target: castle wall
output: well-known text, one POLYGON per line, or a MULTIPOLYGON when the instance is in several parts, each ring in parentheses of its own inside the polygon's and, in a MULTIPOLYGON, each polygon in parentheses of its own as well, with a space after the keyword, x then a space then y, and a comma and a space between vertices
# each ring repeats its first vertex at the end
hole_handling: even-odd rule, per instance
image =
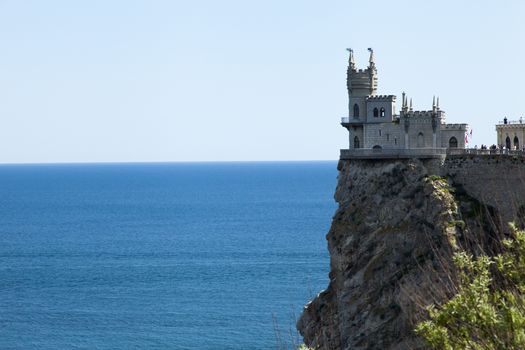
POLYGON ((367 98, 366 105, 367 119, 366 119, 368 123, 381 123, 390 122, 393 120, 395 112, 395 96, 392 95, 388 96, 371 96, 367 98), (385 116, 381 118, 381 108, 385 109, 385 116), (377 108, 378 116, 374 118, 374 109, 377 108))
POLYGON ((359 148, 363 148, 364 142, 363 126, 358 126, 350 129, 349 134, 349 149, 354 149, 355 147, 354 138, 357 136, 359 140, 359 148))
POLYGON ((520 210, 525 204, 525 158, 521 157, 516 157, 496 155, 491 156, 487 155, 479 155, 475 156, 448 156, 445 161, 442 168, 442 174, 450 178, 456 187, 462 186, 469 196, 476 198, 480 202, 498 209, 498 211, 504 223, 514 220, 517 216, 520 210))
POLYGON ((350 102, 349 107, 350 113, 349 117, 355 120, 354 115, 354 104, 358 104, 359 108, 359 120, 365 121, 366 119, 367 110, 366 105, 366 99, 363 97, 353 97, 349 100, 350 102))
POLYGON ((409 118, 410 124, 408 132, 408 136, 409 140, 408 148, 429 148, 433 147, 433 141, 432 136, 433 132, 432 127, 431 118, 424 116, 413 116, 409 118))
MULTIPOLYGON (((417 112, 409 117, 410 118, 402 117, 398 120, 373 123, 368 123, 364 122, 361 127, 359 137, 361 142, 359 148, 372 148, 376 145, 386 149, 404 149, 406 140, 405 137, 405 121, 408 119, 409 124, 408 133, 408 144, 406 148, 410 149, 419 148, 449 148, 449 142, 452 137, 456 137, 458 149, 465 148, 465 133, 467 126, 466 124, 441 124, 440 118, 437 118, 436 141, 434 145, 434 131, 432 125, 432 118, 429 113, 421 113, 417 112)), ((355 131, 350 130, 350 141, 355 131)), ((389 118, 373 118, 377 120, 388 119, 389 118)), ((372 107, 368 106, 369 114, 372 107)), ((351 143, 350 148, 354 148, 351 143)))
POLYGON ((367 124, 364 126, 366 138, 364 144, 364 148, 372 148, 377 145, 381 146, 382 148, 389 149, 404 149, 404 141, 403 130, 399 123, 388 122, 386 123, 381 123, 367 124))
POLYGON ((439 141, 440 147, 444 147, 447 148, 449 147, 449 143, 451 138, 454 137, 457 139, 458 144, 457 148, 461 149, 466 147, 465 146, 465 130, 460 129, 456 128, 443 128, 440 132, 440 136, 439 141))

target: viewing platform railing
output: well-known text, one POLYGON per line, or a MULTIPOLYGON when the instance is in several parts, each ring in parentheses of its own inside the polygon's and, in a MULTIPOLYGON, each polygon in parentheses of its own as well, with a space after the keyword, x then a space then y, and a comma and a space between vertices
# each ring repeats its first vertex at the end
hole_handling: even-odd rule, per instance
POLYGON ((525 151, 521 150, 499 149, 447 149, 447 155, 493 155, 514 156, 525 156, 525 151))
POLYGON ((523 124, 523 120, 521 119, 519 120, 507 120, 506 122, 504 121, 499 121, 499 125, 516 124, 523 124))
POLYGON ((358 149, 340 149, 340 159, 396 159, 419 158, 425 159, 434 158, 439 158, 443 159, 449 156, 463 156, 467 155, 486 156, 514 156, 525 157, 525 151, 521 150, 498 149, 494 150, 488 149, 457 149, 435 148, 392 149, 383 149, 379 148, 375 149, 367 149, 362 148, 358 149))

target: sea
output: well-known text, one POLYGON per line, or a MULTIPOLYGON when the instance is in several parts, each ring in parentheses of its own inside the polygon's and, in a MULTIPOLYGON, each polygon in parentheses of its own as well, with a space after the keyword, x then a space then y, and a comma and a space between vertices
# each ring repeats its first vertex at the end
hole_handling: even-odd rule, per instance
POLYGON ((335 161, 321 162, 246 162, 214 163, 99 164, 0 165, 0 349, 292 349, 302 341, 294 328, 304 305, 328 284, 329 260, 325 236, 336 208, 333 197, 337 174, 335 161))

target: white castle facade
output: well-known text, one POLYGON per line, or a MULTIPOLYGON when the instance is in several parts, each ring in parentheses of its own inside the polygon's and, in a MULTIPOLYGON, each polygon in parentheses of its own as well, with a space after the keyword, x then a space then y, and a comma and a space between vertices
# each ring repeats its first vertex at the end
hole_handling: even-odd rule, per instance
POLYGON ((348 49, 350 54, 347 75, 347 86, 349 98, 349 116, 342 118, 341 124, 349 131, 349 148, 341 151, 341 158, 366 157, 441 157, 446 155, 448 149, 465 148, 465 134, 467 130, 467 124, 446 124, 445 119, 445 112, 439 108, 439 98, 433 102, 432 109, 427 111, 413 111, 412 106, 412 101, 408 102, 403 92, 400 112, 396 112, 396 95, 377 95, 377 71, 374 60, 374 51, 370 48, 369 66, 365 69, 356 69, 352 50, 348 49))
POLYGON ((522 143, 525 139, 525 124, 523 118, 521 118, 518 120, 508 120, 506 116, 503 121, 501 121, 496 125, 497 139, 497 144, 500 149, 515 150, 525 150, 525 145, 522 143))

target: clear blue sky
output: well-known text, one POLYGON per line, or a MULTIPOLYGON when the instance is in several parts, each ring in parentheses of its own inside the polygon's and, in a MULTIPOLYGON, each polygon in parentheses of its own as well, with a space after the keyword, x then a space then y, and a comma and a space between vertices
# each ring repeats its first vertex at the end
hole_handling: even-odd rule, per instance
POLYGON ((400 95, 403 90, 413 99, 415 109, 430 109, 433 95, 439 95, 449 122, 467 122, 472 126, 475 144, 495 142, 494 123, 507 115, 513 120, 525 115, 525 1, 324 1, 115 1, 46 1, 0 0, 0 162, 191 161, 336 159, 340 148, 347 145, 347 134, 339 124, 340 117, 347 115, 346 77, 347 55, 345 47, 354 47, 358 66, 366 67, 368 47, 374 47, 379 75, 379 93, 400 95))

